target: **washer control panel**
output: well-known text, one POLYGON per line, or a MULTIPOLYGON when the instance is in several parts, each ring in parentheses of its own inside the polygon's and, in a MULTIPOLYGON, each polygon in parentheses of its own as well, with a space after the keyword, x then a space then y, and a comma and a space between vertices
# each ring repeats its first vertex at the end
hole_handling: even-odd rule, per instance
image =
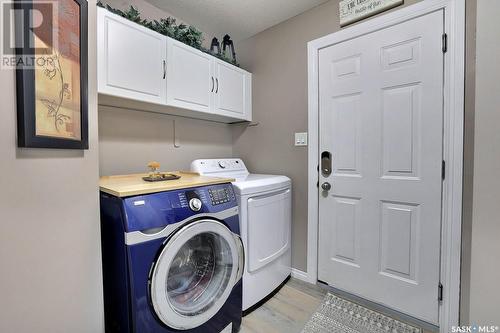
POLYGON ((222 188, 213 189, 209 189, 209 194, 212 205, 214 206, 230 202, 232 200, 234 200, 234 193, 231 186, 226 186, 222 188))
POLYGON ((180 207, 184 208, 188 208, 192 211, 197 212, 201 211, 205 205, 217 206, 222 205, 236 200, 232 185, 230 184, 224 184, 222 185, 218 185, 212 186, 208 188, 199 188, 194 190, 190 190, 179 192, 178 195, 180 207))
POLYGON ((106 205, 110 205, 109 209, 116 206, 116 200, 122 200, 126 226, 126 232, 150 230, 160 228, 164 229, 166 225, 173 224, 191 217, 205 217, 225 211, 229 211, 232 214, 237 214, 238 208, 238 204, 235 192, 231 183, 223 183, 193 188, 181 189, 148 194, 127 197, 122 199, 103 192, 101 192, 101 200, 106 201, 106 205))

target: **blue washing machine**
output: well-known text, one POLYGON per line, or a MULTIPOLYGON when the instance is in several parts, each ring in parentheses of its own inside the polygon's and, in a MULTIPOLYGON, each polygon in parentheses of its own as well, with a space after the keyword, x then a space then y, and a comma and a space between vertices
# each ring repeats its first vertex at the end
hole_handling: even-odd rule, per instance
POLYGON ((240 237, 238 207, 231 183, 122 198, 101 192, 101 215, 105 316, 106 332, 163 333, 177 332, 202 333, 237 332, 241 326, 242 304, 242 288, 241 279, 244 264, 243 247, 240 237))

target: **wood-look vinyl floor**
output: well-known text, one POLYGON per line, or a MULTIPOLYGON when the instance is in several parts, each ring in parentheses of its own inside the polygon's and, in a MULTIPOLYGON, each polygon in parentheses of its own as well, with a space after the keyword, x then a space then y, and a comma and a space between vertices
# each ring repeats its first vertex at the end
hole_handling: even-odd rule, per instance
POLYGON ((327 292, 313 285, 309 285, 293 279, 291 279, 276 295, 256 310, 244 317, 241 328, 240 333, 299 333, 316 310, 327 292))
MULTIPOLYGON (((305 283, 295 279, 290 279, 288 283, 272 298, 260 307, 244 317, 240 331, 240 333, 300 333, 307 322, 323 300, 326 293, 326 289, 313 285, 305 283)), ((424 330, 423 333, 432 333, 424 330)))

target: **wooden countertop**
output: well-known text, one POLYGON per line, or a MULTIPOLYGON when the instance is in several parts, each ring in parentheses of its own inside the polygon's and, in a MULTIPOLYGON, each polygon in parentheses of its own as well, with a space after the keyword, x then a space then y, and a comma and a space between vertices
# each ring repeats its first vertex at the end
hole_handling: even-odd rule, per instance
POLYGON ((111 195, 119 197, 125 197, 146 194, 161 192, 179 189, 227 183, 235 181, 233 178, 225 178, 201 176, 197 173, 181 171, 174 171, 169 173, 181 176, 181 179, 159 182, 146 182, 141 178, 149 174, 140 174, 109 176, 100 177, 100 190, 111 195))

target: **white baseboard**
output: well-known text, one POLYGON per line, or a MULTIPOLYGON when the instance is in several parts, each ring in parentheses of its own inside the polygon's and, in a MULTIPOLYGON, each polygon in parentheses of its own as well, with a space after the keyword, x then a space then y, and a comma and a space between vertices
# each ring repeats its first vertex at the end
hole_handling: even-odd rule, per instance
POLYGON ((309 283, 314 283, 312 282, 311 282, 309 277, 307 273, 298 269, 292 268, 291 276, 296 279, 309 283))

